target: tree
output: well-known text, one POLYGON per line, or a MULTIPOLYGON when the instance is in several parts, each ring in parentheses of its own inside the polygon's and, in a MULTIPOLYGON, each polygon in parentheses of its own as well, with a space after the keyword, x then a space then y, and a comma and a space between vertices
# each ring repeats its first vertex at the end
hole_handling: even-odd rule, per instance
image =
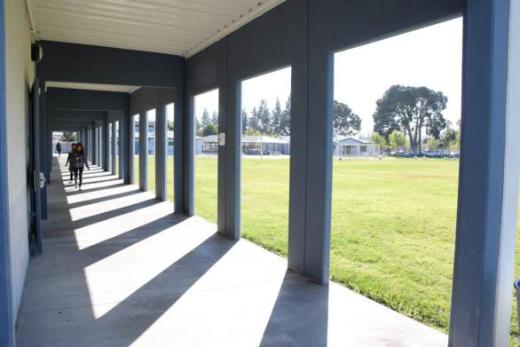
POLYGON ((217 112, 213 112, 211 119, 211 124, 212 124, 216 127, 218 128, 218 116, 217 112))
POLYGON ((197 136, 202 136, 202 127, 200 122, 196 116, 195 119, 195 131, 197 136))
POLYGON ((266 101, 262 99, 258 108, 258 116, 260 128, 258 130, 265 134, 271 134, 273 133, 272 129, 272 125, 271 114, 266 101))
POLYGON ((261 127, 260 122, 259 115, 257 110, 256 107, 254 107, 251 113, 251 117, 249 119, 248 124, 250 129, 254 131, 261 131, 261 127))
POLYGON ((438 139, 442 130, 446 127, 446 121, 442 113, 445 109, 447 104, 447 97, 441 92, 434 91, 425 87, 410 87, 398 85, 393 85, 385 93, 382 98, 377 101, 377 109, 373 116, 374 122, 374 131, 379 133, 388 138, 394 130, 400 130, 408 137, 412 151, 416 153, 420 152, 423 132, 425 130, 428 135, 438 139))
POLYGON ((209 115, 209 114, 206 108, 205 108, 203 112, 203 114, 201 118, 201 124, 202 128, 206 128, 210 123, 211 125, 211 121, 209 115))
POLYGON ((390 147, 394 150, 399 150, 405 148, 407 143, 406 142, 406 136, 402 133, 397 130, 394 130, 389 136, 389 141, 390 147))
POLYGON ((333 106, 333 127, 337 135, 347 136, 351 136, 356 134, 360 131, 361 127, 361 118, 350 109, 347 104, 339 102, 334 99, 333 106))
POLYGON ((284 108, 281 113, 277 131, 277 135, 284 136, 288 136, 290 135, 291 123, 291 97, 289 97, 284 108))
POLYGON ((277 98, 276 100, 275 107, 272 112, 272 116, 271 129, 273 134, 280 135, 280 125, 282 118, 282 112, 281 105, 279 99, 277 98))
POLYGON ((202 131, 202 136, 206 136, 215 135, 218 133, 218 129, 213 124, 209 124, 203 128, 202 131))
POLYGON ((459 132, 457 130, 450 128, 451 122, 447 121, 448 126, 447 126, 446 130, 442 133, 440 138, 441 146, 446 149, 452 150, 453 149, 458 149, 459 136, 459 132))
POLYGON ((243 109, 242 112, 242 133, 245 133, 247 130, 249 125, 248 121, 248 117, 247 113, 245 109, 243 109))
POLYGON ((75 142, 76 140, 76 134, 72 132, 64 132, 61 137, 60 140, 60 141, 65 142, 75 142))
POLYGON ((174 129, 174 122, 169 120, 167 122, 167 127, 169 131, 173 131, 174 129))
POLYGON ((433 137, 432 137, 428 139, 426 144, 428 148, 428 150, 433 151, 440 149, 441 145, 441 141, 433 137))
POLYGON ((388 144, 388 143, 384 136, 376 132, 374 132, 371 137, 371 141, 379 145, 380 146, 380 150, 383 151, 387 149, 389 145, 388 144))

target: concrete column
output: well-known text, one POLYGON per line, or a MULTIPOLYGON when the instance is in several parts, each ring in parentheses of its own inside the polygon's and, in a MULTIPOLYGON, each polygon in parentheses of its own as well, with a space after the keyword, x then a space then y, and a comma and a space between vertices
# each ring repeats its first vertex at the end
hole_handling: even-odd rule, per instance
POLYGON ((225 115, 226 119, 224 123, 226 136, 226 144, 219 153, 219 167, 223 165, 219 170, 219 179, 223 172, 223 181, 219 181, 219 189, 222 189, 221 194, 225 194, 225 198, 218 201, 225 201, 224 210, 224 215, 218 217, 225 219, 218 223, 223 226, 223 229, 218 229, 220 233, 234 241, 240 238, 240 224, 241 217, 240 212, 241 200, 240 193, 241 169, 241 84, 230 76, 226 82, 226 91, 223 97, 225 100, 224 106, 226 111, 225 115))
POLYGON ((148 123, 147 116, 146 112, 141 112, 139 116, 139 134, 140 132, 139 141, 139 163, 140 167, 139 171, 140 177, 139 176, 140 182, 139 181, 140 190, 144 191, 148 190, 148 131, 148 123))
POLYGON ((119 170, 118 177, 121 179, 125 179, 125 135, 124 130, 123 117, 119 120, 117 132, 118 137, 117 142, 118 158, 119 170))
POLYGON ((102 129, 103 137, 102 141, 103 161, 103 167, 104 171, 110 171, 110 152, 109 127, 110 125, 107 119, 103 122, 102 129))
POLYGON ((122 130, 121 128, 122 136, 123 160, 124 173, 123 171, 124 176, 123 176, 125 184, 132 184, 133 180, 133 155, 132 151, 133 141, 131 133, 132 117, 128 113, 124 113, 122 119, 122 130))
POLYGON ((110 123, 111 131, 110 146, 111 166, 111 171, 112 175, 116 175, 116 129, 115 122, 111 122, 113 123, 110 123))
POLYGON ((98 138, 97 127, 94 122, 94 125, 92 129, 92 163, 93 165, 97 165, 98 163, 98 158, 97 154, 99 153, 97 152, 98 138))
POLYGON ((156 142, 155 146, 156 150, 155 154, 156 166, 155 176, 156 182, 156 195, 159 200, 163 201, 167 201, 167 167, 166 163, 167 159, 167 132, 166 109, 166 105, 157 105, 156 112, 156 127, 155 132, 156 142))
POLYGON ((134 117, 129 115, 128 121, 129 119, 127 132, 128 152, 127 163, 128 169, 127 184, 135 184, 134 169, 135 145, 135 133, 134 135, 135 124, 134 117))
POLYGON ((464 63, 462 113, 462 129, 457 226, 449 346, 505 346, 509 344, 516 223, 519 165, 520 165, 518 132, 520 131, 518 94, 519 90, 519 22, 520 11, 518 1, 498 0, 473 0, 466 3, 464 38, 464 63))
POLYGON ((303 274, 305 271, 305 243, 306 221, 307 153, 307 136, 308 132, 307 119, 307 101, 308 97, 307 80, 307 61, 304 59, 298 63, 292 65, 291 81, 291 134, 290 153, 291 157, 290 166, 290 189, 289 212, 288 260, 288 267, 297 272, 303 274))

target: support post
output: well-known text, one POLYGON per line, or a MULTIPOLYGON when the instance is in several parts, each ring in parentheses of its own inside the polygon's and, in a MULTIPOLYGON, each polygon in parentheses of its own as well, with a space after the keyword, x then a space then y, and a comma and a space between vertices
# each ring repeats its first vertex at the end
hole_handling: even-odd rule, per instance
POLYGON ((510 7, 510 0, 473 0, 467 2, 464 27, 464 57, 461 152, 457 225, 449 346, 505 346, 509 344, 516 223, 518 184, 519 147, 518 134, 520 127, 518 113, 518 14, 518 2, 513 1, 516 11, 516 41, 509 37, 510 7), (516 51, 508 52, 509 42, 516 51), (509 53, 509 90, 508 94, 508 57, 509 53), (517 61, 513 67, 513 53, 517 61), (513 86, 517 94, 513 96, 513 86))
POLYGON ((166 105, 157 105, 156 110, 155 148, 156 150, 155 154, 156 168, 155 176, 156 184, 156 197, 163 202, 167 200, 167 135, 166 109, 166 105))
MULTIPOLYGON (((223 224, 224 228, 218 231, 228 238, 234 240, 238 240, 240 236, 241 217, 240 212, 241 200, 240 193, 241 171, 241 85, 240 81, 229 78, 226 83, 226 92, 223 97, 225 98, 226 118, 225 125, 226 141, 222 158, 219 154, 219 165, 226 165, 221 169, 225 171, 224 179, 225 185, 223 194, 225 194, 225 212, 223 224)), ((219 169, 219 177, 221 172, 219 169)))
POLYGON ((110 124, 109 124, 108 120, 104 120, 102 127, 103 138, 102 140, 103 162, 103 170, 108 172, 109 170, 110 172, 110 151, 109 153, 110 148, 109 141, 109 128, 110 124))
POLYGON ((118 165, 119 169, 118 176, 119 178, 124 180, 126 175, 125 174, 126 169, 125 166, 125 142, 124 121, 124 117, 121 117, 118 123, 117 134, 117 141, 118 161, 118 165))
POLYGON ((148 191, 148 127, 147 112, 141 112, 139 116, 139 134, 140 132, 139 141, 139 167, 140 165, 139 174, 139 186, 141 191, 148 191))
POLYGON ((135 124, 134 117, 130 115, 127 115, 128 119, 126 131, 127 155, 127 175, 125 183, 130 184, 135 184, 134 170, 135 144, 134 145, 135 139, 135 133, 134 135, 135 128, 135 124))
POLYGON ((111 166, 111 170, 112 176, 116 174, 116 145, 116 136, 117 138, 116 131, 116 126, 115 121, 114 121, 110 123, 111 130, 110 135, 111 133, 110 142, 110 146, 111 166))

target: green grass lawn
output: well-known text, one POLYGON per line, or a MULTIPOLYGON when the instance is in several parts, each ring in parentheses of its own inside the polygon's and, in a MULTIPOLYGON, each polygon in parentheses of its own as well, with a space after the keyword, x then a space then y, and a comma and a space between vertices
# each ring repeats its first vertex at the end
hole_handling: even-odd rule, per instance
MULTIPOLYGON (((334 280, 397 311, 444 331, 448 330, 454 253, 458 174, 458 160, 418 159, 386 159, 381 161, 375 160, 334 160, 331 256, 331 275, 334 280)), ((243 159, 242 178, 242 236, 282 255, 287 255, 287 243, 289 191, 289 160, 243 159)), ((195 180, 195 203, 197 214, 215 223, 217 218, 217 157, 198 157, 196 161, 195 180)), ((518 344, 518 329, 514 318, 512 334, 518 344)), ((173 164, 168 163, 169 170, 173 170, 173 164)))

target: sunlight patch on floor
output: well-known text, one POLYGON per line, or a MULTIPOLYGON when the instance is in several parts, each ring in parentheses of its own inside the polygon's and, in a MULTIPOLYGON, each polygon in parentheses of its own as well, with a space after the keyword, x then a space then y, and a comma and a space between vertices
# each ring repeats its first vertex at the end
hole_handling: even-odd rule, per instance
POLYGON ((208 239, 212 235, 205 232, 198 232, 193 229, 198 227, 188 220, 160 231, 88 266, 84 270, 86 278, 94 315, 96 319, 100 318, 150 281, 167 269, 193 249, 208 239))

